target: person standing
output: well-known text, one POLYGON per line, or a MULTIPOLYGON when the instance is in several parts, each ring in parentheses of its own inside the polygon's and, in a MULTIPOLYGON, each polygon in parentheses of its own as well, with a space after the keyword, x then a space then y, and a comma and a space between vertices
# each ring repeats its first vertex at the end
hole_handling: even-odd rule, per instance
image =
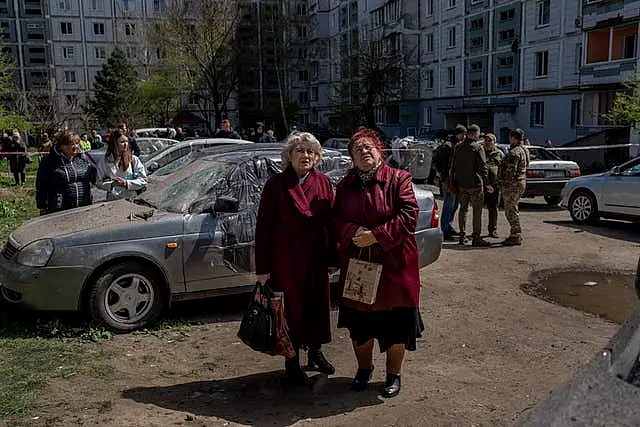
POLYGON ((56 143, 51 150, 50 154, 44 157, 40 163, 36 178, 36 203, 41 215, 89 205, 92 203, 91 185, 96 183, 96 169, 85 157, 79 148, 79 137, 71 133, 65 133, 56 137, 56 143))
POLYGON ((271 143, 272 141, 271 137, 265 132, 264 123, 258 122, 257 125, 257 129, 255 134, 253 135, 251 140, 256 143, 271 143))
POLYGON ((414 234, 416 228, 419 209, 413 189, 411 173, 393 168, 383 160, 382 142, 375 130, 363 129, 352 135, 347 148, 354 165, 337 186, 333 211, 334 225, 338 238, 340 254, 340 277, 339 286, 343 289, 345 285, 350 259, 356 258, 382 265, 375 303, 369 305, 343 297, 339 313, 338 328, 348 328, 358 365, 358 369, 351 385, 352 390, 359 391, 366 389, 372 376, 374 340, 378 341, 380 351, 386 353, 386 380, 382 395, 388 398, 396 396, 401 390, 401 371, 406 350, 416 351, 416 342, 424 330, 419 308, 420 281, 417 243, 414 234))
POLYGON ((23 185, 26 181, 25 169, 27 161, 27 150, 25 144, 22 142, 20 133, 16 130, 13 130, 12 139, 8 147, 8 152, 16 154, 10 154, 7 156, 9 161, 10 170, 14 177, 15 185, 23 185))
POLYGON ((220 128, 216 132, 213 137, 216 138, 239 139, 241 139, 238 133, 232 129, 230 119, 223 119, 220 123, 220 128))
POLYGON ((504 153, 496 147, 497 138, 493 133, 487 133, 484 139, 484 147, 488 172, 487 179, 487 185, 493 188, 493 192, 489 192, 485 186, 484 199, 489 213, 488 229, 489 237, 494 238, 498 238, 497 231, 497 225, 499 198, 500 191, 498 187, 498 174, 500 165, 504 157, 504 153))
POLYGON ((269 280, 273 290, 283 292, 287 319, 290 330, 290 337, 297 356, 285 360, 285 378, 295 384, 302 385, 306 384, 307 376, 300 366, 299 352, 301 348, 308 348, 307 358, 308 368, 330 375, 336 372, 321 350, 321 346, 331 341, 330 299, 329 276, 337 271, 337 253, 331 231, 331 208, 334 196, 331 184, 327 176, 315 170, 315 166, 322 160, 322 146, 311 133, 298 132, 288 136, 282 154, 284 171, 270 178, 263 190, 258 211, 255 236, 255 262, 257 279, 262 283, 269 280))
POLYGON ((108 143, 107 151, 98 164, 97 186, 101 189, 107 191, 107 201, 136 196, 137 192, 144 189, 147 183, 147 178, 146 171, 144 166, 137 156, 133 155, 128 145, 128 137, 119 131, 114 131, 108 143))
POLYGON ((518 246, 522 244, 522 232, 520 222, 518 205, 520 198, 525 191, 526 183, 526 171, 530 160, 528 150, 523 143, 523 131, 520 129, 516 129, 510 132, 510 149, 502 161, 499 171, 499 180, 503 191, 504 209, 505 215, 510 225, 510 236, 501 243, 506 246, 518 246))
POLYGON ((90 140, 92 149, 99 149, 103 147, 102 137, 99 135, 95 129, 94 128, 91 132, 91 136, 90 140))
POLYGON ((90 151, 92 148, 91 142, 88 140, 88 136, 87 133, 82 133, 80 136, 80 146, 83 151, 90 151))
MULTIPOLYGON (((126 123, 122 122, 118 124, 118 128, 122 134, 128 136, 128 142, 130 149, 135 156, 140 156, 141 152, 136 140, 135 133, 131 132, 129 136, 127 132, 128 132, 126 123)), ((110 140, 112 139, 112 135, 109 139, 110 140)))
MULTIPOLYGON (((457 189, 459 198, 460 208, 458 215, 460 235, 459 244, 464 245, 466 237, 466 219, 469 206, 471 203, 473 214, 472 246, 480 247, 487 246, 491 244, 481 238, 482 218, 482 213, 484 205, 484 190, 488 175, 484 150, 479 143, 480 129, 478 125, 472 124, 468 129, 467 139, 455 147, 450 172, 450 180, 457 189)), ((495 190, 490 186, 486 186, 487 191, 491 192, 495 190)))
POLYGON ((458 205, 458 195, 450 180, 450 167, 454 148, 466 138, 467 130, 463 125, 457 125, 455 131, 455 133, 451 140, 443 143, 436 150, 434 154, 434 167, 440 178, 440 191, 443 198, 441 221, 441 227, 444 239, 450 241, 460 234, 453 228, 453 222, 458 205))

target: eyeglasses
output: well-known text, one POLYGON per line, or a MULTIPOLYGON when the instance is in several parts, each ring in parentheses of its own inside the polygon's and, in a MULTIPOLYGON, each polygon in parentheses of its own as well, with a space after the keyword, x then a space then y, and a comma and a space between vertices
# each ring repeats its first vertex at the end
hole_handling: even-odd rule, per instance
POLYGON ((365 152, 372 152, 377 149, 374 145, 370 144, 361 144, 353 147, 353 151, 356 153, 361 154, 365 152))

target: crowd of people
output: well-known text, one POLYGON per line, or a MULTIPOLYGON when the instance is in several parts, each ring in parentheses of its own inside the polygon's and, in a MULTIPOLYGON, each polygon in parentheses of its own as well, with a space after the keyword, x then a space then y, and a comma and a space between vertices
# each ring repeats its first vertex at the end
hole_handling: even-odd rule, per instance
POLYGON ((441 226, 445 240, 453 241, 457 238, 460 245, 467 243, 467 215, 471 204, 473 222, 472 222, 471 245, 479 247, 490 246, 490 243, 482 238, 482 214, 485 204, 489 212, 488 237, 498 238, 497 229, 498 207, 501 197, 504 202, 505 215, 510 225, 510 235, 501 243, 506 246, 522 245, 522 233, 519 218, 518 202, 525 190, 526 178, 526 170, 529 164, 529 152, 524 146, 528 145, 521 129, 515 129, 510 132, 510 148, 506 155, 496 146, 496 135, 489 133, 482 135, 479 125, 472 124, 468 129, 459 124, 455 129, 455 133, 451 140, 442 144, 434 151, 433 166, 440 178, 440 189, 443 199, 441 226), (453 220, 458 209, 458 232, 453 228, 453 220))

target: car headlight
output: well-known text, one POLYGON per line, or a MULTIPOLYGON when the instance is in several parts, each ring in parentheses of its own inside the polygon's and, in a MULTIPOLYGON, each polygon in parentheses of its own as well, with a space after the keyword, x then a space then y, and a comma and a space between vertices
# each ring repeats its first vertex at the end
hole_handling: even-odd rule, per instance
POLYGON ((32 242, 20 251, 17 258, 17 262, 22 265, 34 267, 42 267, 47 264, 54 250, 54 245, 52 240, 48 239, 43 239, 32 242))

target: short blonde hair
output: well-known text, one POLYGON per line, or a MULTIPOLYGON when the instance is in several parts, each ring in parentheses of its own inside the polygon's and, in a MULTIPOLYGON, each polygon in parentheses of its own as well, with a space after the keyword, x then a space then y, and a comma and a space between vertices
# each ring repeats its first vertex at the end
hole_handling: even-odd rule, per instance
POLYGON ((486 140, 490 140, 494 143, 498 142, 496 136, 492 133, 487 133, 484 138, 486 140))
POLYGON ((282 158, 283 168, 288 167, 291 163, 293 152, 295 150, 296 146, 303 142, 307 142, 311 144, 312 148, 316 154, 316 158, 313 166, 315 167, 322 159, 322 149, 321 145, 315 136, 307 132, 292 132, 285 140, 285 146, 281 154, 282 158))

